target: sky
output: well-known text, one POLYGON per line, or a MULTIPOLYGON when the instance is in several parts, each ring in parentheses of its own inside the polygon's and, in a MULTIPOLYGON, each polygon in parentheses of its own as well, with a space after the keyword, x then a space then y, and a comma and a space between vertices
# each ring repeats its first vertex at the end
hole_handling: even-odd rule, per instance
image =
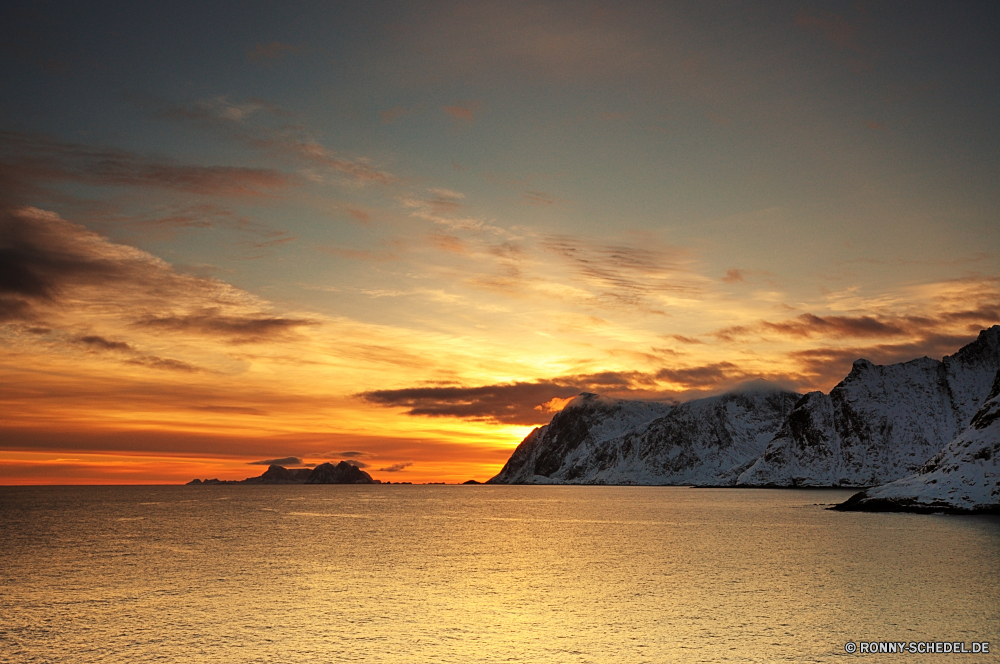
POLYGON ((496 473, 523 437, 583 390, 622 398, 684 401, 758 381, 803 392, 832 389, 860 357, 882 364, 951 354, 1000 318, 1000 14, 995 3, 697 2, 14 2, 0 7, 0 484, 180 483, 197 478, 239 479, 260 474, 271 461, 296 466, 348 459, 382 481, 484 481, 496 473))

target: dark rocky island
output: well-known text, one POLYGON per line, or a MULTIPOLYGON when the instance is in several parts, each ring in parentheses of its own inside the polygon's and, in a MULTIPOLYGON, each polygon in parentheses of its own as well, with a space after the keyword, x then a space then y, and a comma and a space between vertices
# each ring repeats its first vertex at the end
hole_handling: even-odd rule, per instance
POLYGON ((285 484, 380 484, 380 480, 374 480, 369 474, 344 460, 335 465, 329 462, 321 464, 312 469, 306 468, 290 470, 278 465, 271 465, 262 475, 241 480, 196 479, 186 484, 190 485, 211 485, 234 484, 264 485, 285 484))
POLYGON ((342 460, 335 466, 328 462, 315 467, 304 482, 308 484, 367 484, 380 483, 373 479, 369 474, 357 467, 342 460))

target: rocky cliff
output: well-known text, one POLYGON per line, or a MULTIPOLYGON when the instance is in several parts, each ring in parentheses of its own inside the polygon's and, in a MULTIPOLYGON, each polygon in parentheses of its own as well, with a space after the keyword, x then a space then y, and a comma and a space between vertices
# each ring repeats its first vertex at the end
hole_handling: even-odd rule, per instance
POLYGON ((375 483, 371 476, 357 467, 345 461, 341 461, 337 465, 327 462, 316 466, 305 481, 306 484, 370 484, 375 483))
POLYGON ((504 484, 543 483, 561 483, 563 479, 555 477, 570 458, 575 459, 585 455, 600 442, 619 435, 634 427, 648 422, 671 411, 676 405, 666 403, 619 400, 590 393, 581 393, 555 414, 549 424, 535 429, 519 444, 499 474, 487 482, 504 484))
POLYGON ((856 361, 850 374, 827 395, 814 391, 801 399, 759 459, 738 477, 738 484, 748 486, 869 486, 887 483, 914 473, 969 425, 971 419, 988 395, 994 375, 1000 367, 1000 325, 982 331, 977 340, 941 361, 923 358, 904 363, 882 366, 863 360, 856 361))
POLYGON ((835 508, 844 511, 888 511, 978 513, 1000 514, 1000 371, 998 371, 987 399, 977 411, 966 429, 913 475, 861 492, 835 508))

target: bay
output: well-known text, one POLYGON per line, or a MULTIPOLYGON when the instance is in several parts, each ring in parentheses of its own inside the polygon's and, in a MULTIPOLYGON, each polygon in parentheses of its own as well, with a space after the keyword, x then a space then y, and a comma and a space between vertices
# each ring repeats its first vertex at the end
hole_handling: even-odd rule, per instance
POLYGON ((858 656, 870 661, 940 661, 943 655, 849 655, 847 641, 989 641, 995 654, 1000 648, 1000 518, 828 512, 852 492, 835 490, 696 489, 672 487, 457 486, 0 487, 0 662, 597 662, 833 662, 858 656))

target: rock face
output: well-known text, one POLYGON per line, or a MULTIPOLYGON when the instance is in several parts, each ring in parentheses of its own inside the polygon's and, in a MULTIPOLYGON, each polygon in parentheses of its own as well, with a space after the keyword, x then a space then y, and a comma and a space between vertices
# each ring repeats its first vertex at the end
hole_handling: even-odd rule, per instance
POLYGON ((994 375, 1000 367, 1000 325, 981 332, 977 340, 940 361, 924 358, 883 367, 864 360, 856 361, 850 374, 827 395, 814 391, 801 399, 765 450, 763 456, 737 478, 739 486, 871 486, 891 482, 914 473, 969 425, 974 414, 989 394, 994 375))
POLYGON ((679 405, 610 399, 587 393, 578 396, 553 418, 550 424, 534 430, 518 447, 502 470, 490 483, 664 484, 732 485, 737 475, 757 458, 800 396, 792 392, 772 389, 756 389, 701 399, 679 405))
POLYGON ((341 461, 336 466, 328 462, 316 466, 305 481, 306 484, 373 484, 374 481, 369 474, 345 461, 341 461))
POLYGON ((857 494, 834 509, 845 511, 888 511, 982 513, 1000 514, 1000 371, 998 371, 987 399, 978 410, 965 430, 942 450, 932 458, 915 474, 857 494))
POLYGON ((249 478, 243 482, 245 483, 274 484, 299 484, 305 482, 311 471, 307 468, 290 470, 278 465, 270 465, 267 471, 257 478, 249 478))
POLYGON ((487 483, 514 484, 534 484, 563 483, 562 479, 554 476, 565 466, 567 461, 584 456, 598 443, 621 434, 633 427, 650 421, 669 412, 675 406, 671 404, 620 400, 582 392, 554 416, 549 424, 535 429, 522 441, 498 475, 490 479, 487 483))

